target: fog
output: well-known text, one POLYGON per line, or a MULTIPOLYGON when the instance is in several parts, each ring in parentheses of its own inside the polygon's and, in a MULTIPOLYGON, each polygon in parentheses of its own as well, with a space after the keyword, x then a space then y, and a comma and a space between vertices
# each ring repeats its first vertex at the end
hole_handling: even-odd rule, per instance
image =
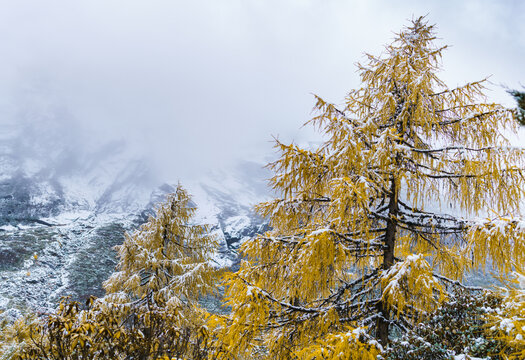
POLYGON ((70 152, 91 150, 113 141, 124 141, 131 155, 146 158, 160 177, 174 179, 204 176, 210 169, 230 166, 241 159, 263 159, 272 155, 272 135, 283 140, 301 142, 317 138, 311 129, 301 127, 311 116, 314 93, 339 104, 348 91, 359 86, 354 64, 363 59, 363 52, 378 54, 411 17, 427 14, 428 22, 437 24, 439 43, 453 45, 444 53, 442 77, 451 87, 491 75, 492 89, 488 94, 490 99, 513 107, 513 102, 500 85, 519 89, 525 80, 525 2, 521 1, 366 1, 306 0, 284 1, 242 0, 234 1, 133 1, 129 0, 79 1, 0 1, 0 124, 4 130, 13 124, 26 132, 28 146, 40 146, 38 153, 44 156, 60 146, 70 152))

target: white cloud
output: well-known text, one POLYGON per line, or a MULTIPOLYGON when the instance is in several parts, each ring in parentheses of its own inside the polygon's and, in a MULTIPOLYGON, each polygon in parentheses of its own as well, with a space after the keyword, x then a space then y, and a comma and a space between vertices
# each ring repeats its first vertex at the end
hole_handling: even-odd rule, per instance
MULTIPOLYGON (((28 97, 68 110, 70 126, 78 126, 86 134, 100 138, 124 137, 138 151, 146 154, 168 169, 167 173, 174 176, 184 173, 200 175, 209 168, 223 164, 235 158, 271 152, 271 135, 279 135, 285 141, 304 139, 312 135, 310 131, 298 128, 309 118, 313 103, 311 93, 317 93, 334 102, 341 102, 346 92, 359 85, 354 66, 364 52, 378 53, 413 15, 428 14, 429 22, 438 24, 438 35, 443 43, 453 45, 445 55, 443 76, 452 86, 493 74, 492 81, 514 87, 525 80, 523 61, 525 57, 524 3, 519 1, 469 1, 465 2, 443 1, 273 1, 143 1, 117 0, 68 2, 47 0, 43 1, 0 1, 0 45, 4 54, 0 60, 0 115, 4 121, 16 119, 28 97)), ((511 102, 501 89, 490 94, 497 100, 511 102)))

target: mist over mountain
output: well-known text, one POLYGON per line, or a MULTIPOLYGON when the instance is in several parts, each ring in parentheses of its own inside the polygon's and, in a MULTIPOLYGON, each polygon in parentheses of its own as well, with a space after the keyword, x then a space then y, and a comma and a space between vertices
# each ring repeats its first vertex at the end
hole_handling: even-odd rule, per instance
MULTIPOLYGON (((0 310, 5 310, 4 316, 17 316, 28 308, 47 311, 53 308, 61 296, 70 295, 78 299, 103 295, 101 284, 113 270, 116 263, 113 247, 123 242, 125 231, 131 231, 142 223, 166 194, 175 191, 178 179, 162 179, 145 156, 138 156, 124 140, 113 140, 102 144, 88 141, 85 134, 67 126, 67 114, 53 113, 54 117, 39 121, 22 122, 6 127, 0 138, 0 281, 0 310)), ((222 267, 235 266, 238 260, 236 249, 242 241, 267 228, 265 221, 253 213, 252 206, 270 196, 265 180, 270 176, 260 162, 244 161, 231 168, 215 169, 199 179, 180 181, 189 191, 198 210, 195 222, 208 225, 221 244, 215 259, 216 265, 222 267)))

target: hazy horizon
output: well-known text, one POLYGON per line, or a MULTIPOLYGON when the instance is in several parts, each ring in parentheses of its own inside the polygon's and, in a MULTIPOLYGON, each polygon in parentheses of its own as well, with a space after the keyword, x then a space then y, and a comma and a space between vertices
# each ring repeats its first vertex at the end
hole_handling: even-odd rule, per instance
POLYGON ((311 116, 314 92, 331 102, 340 103, 348 91, 360 86, 354 63, 363 60, 363 52, 377 54, 413 16, 426 15, 428 22, 437 26, 438 43, 452 45, 444 52, 442 78, 452 87, 489 76, 493 90, 488 93, 489 99, 513 106, 512 100, 500 85, 518 89, 525 81, 525 2, 515 1, 428 1, 424 3, 416 1, 251 1, 90 1, 68 2, 48 0, 31 3, 0 1, 0 33, 4 56, 0 60, 0 123, 6 130, 9 123, 26 128, 29 146, 47 131, 46 139, 36 141, 44 154, 60 144, 67 144, 69 151, 95 149, 103 143, 123 140, 132 154, 146 158, 161 178, 199 178, 211 169, 230 166, 238 160, 261 159, 272 156, 272 135, 286 141, 304 142, 317 138, 311 129, 301 127, 311 116))

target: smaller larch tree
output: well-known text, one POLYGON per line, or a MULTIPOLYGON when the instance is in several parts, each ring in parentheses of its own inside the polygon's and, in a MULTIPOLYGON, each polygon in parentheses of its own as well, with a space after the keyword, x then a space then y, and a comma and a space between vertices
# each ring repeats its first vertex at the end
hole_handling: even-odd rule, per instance
POLYGON ((248 358, 281 359, 376 359, 388 344, 394 331, 405 333, 454 295, 452 291, 469 271, 490 264, 495 270, 508 271, 525 262, 525 224, 520 217, 520 204, 525 190, 523 149, 512 148, 505 136, 506 132, 516 130, 514 112, 490 101, 484 95, 484 80, 449 89, 437 76, 444 47, 435 46, 434 27, 426 24, 424 18, 417 18, 399 34, 381 57, 367 55, 367 63, 357 65, 363 86, 349 93, 342 108, 317 97, 315 108, 320 113, 311 121, 324 135, 325 142, 315 150, 276 142, 282 157, 268 166, 276 172, 270 183, 281 197, 258 206, 262 215, 269 217, 272 230, 243 244, 241 251, 245 258, 238 272, 230 275, 226 282, 226 298, 232 310, 230 318, 217 320, 217 332, 231 352, 248 358))
POLYGON ((167 196, 167 200, 159 206, 154 216, 133 233, 127 234, 124 243, 117 247, 119 261, 117 265, 117 270, 104 284, 107 294, 102 302, 111 307, 118 307, 122 318, 127 320, 126 326, 133 328, 142 327, 141 332, 146 340, 142 357, 146 359, 173 355, 173 338, 168 334, 179 334, 181 338, 189 336, 186 357, 198 354, 195 358, 202 357, 201 351, 204 346, 206 331, 204 326, 206 313, 199 305, 199 297, 215 292, 218 272, 210 260, 217 248, 217 242, 208 232, 207 226, 192 223, 196 208, 190 205, 191 197, 179 184, 175 193, 167 196), (162 343, 165 338, 170 341, 162 343))
POLYGON ((199 298, 215 290, 218 272, 212 264, 211 258, 215 253, 217 242, 208 233, 206 226, 194 224, 194 215, 196 208, 191 206, 189 194, 179 185, 174 194, 168 195, 166 201, 158 207, 155 214, 137 230, 127 234, 124 243, 117 247, 119 259, 116 272, 105 282, 106 296, 100 299, 89 298, 85 306, 68 298, 62 299, 56 311, 39 317, 30 316, 0 329, 0 337, 7 345, 0 347, 0 354, 16 360, 49 359, 53 360, 126 359, 148 360, 153 359, 207 359, 212 349, 212 343, 205 326, 207 314, 199 305, 199 298))

